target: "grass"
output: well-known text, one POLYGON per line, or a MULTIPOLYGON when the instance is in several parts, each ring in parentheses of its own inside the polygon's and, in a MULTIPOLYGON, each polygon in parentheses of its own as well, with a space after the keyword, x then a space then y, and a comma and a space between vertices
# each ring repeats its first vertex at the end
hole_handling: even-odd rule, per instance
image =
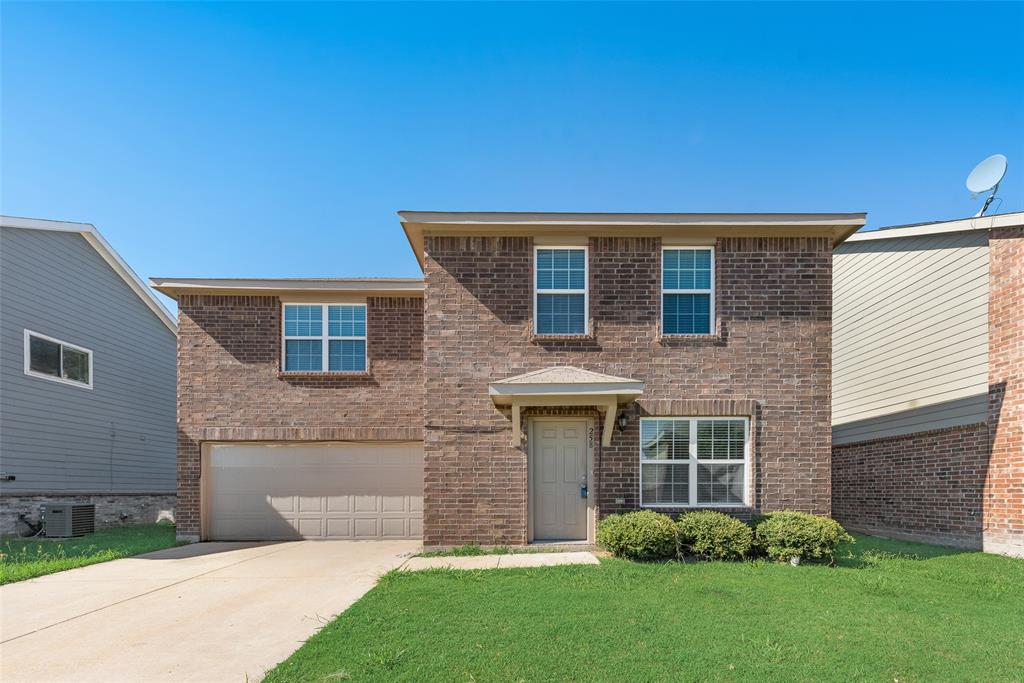
POLYGON ((1020 654, 1024 648, 1024 560, 860 536, 856 545, 844 548, 836 566, 775 564, 770 562, 637 564, 610 558, 599 565, 481 571, 391 572, 375 588, 267 675, 265 683, 356 681, 794 681, 1021 681, 1020 654))
POLYGON ((27 538, 11 538, 0 541, 0 585, 29 579, 44 575, 175 546, 175 527, 170 524, 153 524, 104 529, 84 537, 64 539, 27 538))
POLYGON ((530 548, 515 548, 508 546, 497 546, 485 548, 477 544, 466 544, 466 545, 450 548, 446 550, 430 551, 419 553, 416 557, 460 557, 494 555, 521 554, 546 552, 542 549, 530 548))

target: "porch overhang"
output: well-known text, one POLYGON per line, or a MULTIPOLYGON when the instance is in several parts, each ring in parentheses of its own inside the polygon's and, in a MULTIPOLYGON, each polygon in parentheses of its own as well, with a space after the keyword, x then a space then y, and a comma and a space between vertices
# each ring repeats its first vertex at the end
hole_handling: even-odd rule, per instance
POLYGON ((610 445, 618 407, 627 404, 642 395, 645 384, 636 380, 597 373, 573 367, 564 366, 549 368, 496 381, 489 384, 489 394, 497 407, 511 410, 512 424, 512 446, 519 446, 521 437, 521 412, 523 408, 573 406, 594 407, 604 412, 601 443, 604 447, 610 445))

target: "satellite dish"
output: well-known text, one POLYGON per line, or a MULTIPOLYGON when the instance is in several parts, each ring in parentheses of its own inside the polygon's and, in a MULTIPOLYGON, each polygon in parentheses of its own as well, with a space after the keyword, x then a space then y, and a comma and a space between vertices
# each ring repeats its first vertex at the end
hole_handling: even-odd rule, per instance
POLYGON ((1007 158, 1001 154, 995 154, 978 163, 966 179, 967 189, 972 193, 972 197, 991 190, 991 194, 986 200, 982 208, 975 217, 980 217, 986 212, 994 199, 1000 183, 1004 176, 1007 168, 1007 158))

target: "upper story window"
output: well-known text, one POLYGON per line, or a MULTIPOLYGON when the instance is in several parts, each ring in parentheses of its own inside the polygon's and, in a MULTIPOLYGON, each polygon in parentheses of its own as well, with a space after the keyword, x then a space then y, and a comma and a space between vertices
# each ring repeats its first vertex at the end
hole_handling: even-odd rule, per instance
POLYGON ((714 250, 710 247, 673 247, 663 249, 662 286, 662 335, 711 334, 714 318, 714 250))
POLYGON ((745 418, 642 418, 640 426, 640 505, 650 507, 743 506, 747 504, 747 478, 749 463, 749 420, 745 418))
POLYGON ((583 247, 560 248, 538 247, 535 253, 535 333, 539 335, 582 335, 588 332, 587 248, 583 247))
POLYGON ((284 331, 283 367, 286 372, 365 372, 367 367, 366 352, 366 304, 284 304, 284 331))
POLYGON ((26 329, 24 333, 24 370, 25 374, 92 389, 92 350, 67 343, 26 329))

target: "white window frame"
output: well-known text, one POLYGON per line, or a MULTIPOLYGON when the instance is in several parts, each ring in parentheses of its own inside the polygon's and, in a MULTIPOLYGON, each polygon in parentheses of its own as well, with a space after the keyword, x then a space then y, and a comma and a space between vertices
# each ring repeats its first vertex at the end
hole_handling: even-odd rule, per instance
POLYGON ((93 389, 93 353, 90 349, 66 342, 28 329, 24 329, 24 373, 29 376, 40 378, 68 385, 91 390, 93 389), (89 365, 88 382, 86 383, 35 371, 31 369, 31 357, 30 340, 32 336, 38 338, 61 345, 60 358, 60 371, 63 375, 63 346, 87 354, 89 365))
POLYGON ((714 246, 708 245, 680 246, 673 245, 662 247, 662 257, 659 270, 660 274, 659 317, 659 326, 662 336, 674 337, 713 336, 717 333, 715 297, 716 273, 716 250, 714 246), (678 251, 694 251, 701 250, 710 251, 710 288, 704 289, 664 289, 664 252, 673 250, 678 251), (709 294, 709 331, 705 333, 667 333, 664 329, 664 298, 666 294, 709 294))
POLYGON ((575 245, 534 245, 532 286, 533 290, 533 328, 534 336, 541 337, 553 337, 578 336, 578 333, 540 333, 538 329, 538 302, 540 294, 584 294, 584 327, 583 336, 590 335, 589 294, 589 246, 577 244, 575 245), (582 250, 584 254, 584 287, 582 291, 577 289, 542 289, 537 288, 538 254, 539 250, 582 250))
POLYGON ((689 456, 688 460, 656 459, 643 458, 642 428, 638 447, 640 467, 638 474, 640 508, 667 508, 671 509, 690 508, 696 509, 749 507, 751 474, 750 461, 751 436, 750 429, 751 424, 749 416, 653 416, 641 418, 640 423, 647 421, 684 420, 689 421, 689 456), (697 503, 697 490, 698 464, 740 464, 739 460, 709 459, 699 459, 697 445, 697 422, 713 420, 743 420, 745 437, 743 463, 744 467, 743 479, 744 480, 742 503, 697 503), (644 464, 689 464, 689 478, 688 503, 643 503, 643 476, 642 471, 644 464))
POLYGON ((281 302, 281 372, 289 374, 342 374, 347 375, 369 373, 368 351, 369 353, 368 336, 369 324, 367 306, 366 302, 332 302, 326 303, 294 301, 281 302), (329 335, 329 306, 362 306, 367 313, 366 330, 366 336, 335 336, 329 335), (285 334, 285 306, 322 306, 322 324, 321 335, 315 336, 289 336, 285 334), (286 370, 286 344, 287 340, 320 340, 322 348, 321 370, 286 370), (329 343, 333 340, 364 340, 364 370, 329 370, 329 343))

